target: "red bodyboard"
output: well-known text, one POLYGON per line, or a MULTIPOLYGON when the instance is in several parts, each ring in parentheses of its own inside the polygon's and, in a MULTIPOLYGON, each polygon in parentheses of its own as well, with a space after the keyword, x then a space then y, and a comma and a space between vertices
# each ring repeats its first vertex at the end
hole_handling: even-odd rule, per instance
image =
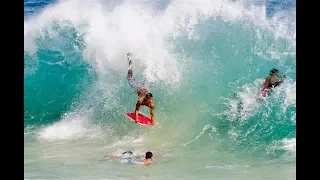
MULTIPOLYGON (((152 120, 148 117, 141 113, 140 114, 139 112, 138 119, 137 123, 141 125, 148 126, 153 126, 152 124, 152 120)), ((135 122, 135 112, 129 112, 125 113, 126 116, 131 120, 135 122)))

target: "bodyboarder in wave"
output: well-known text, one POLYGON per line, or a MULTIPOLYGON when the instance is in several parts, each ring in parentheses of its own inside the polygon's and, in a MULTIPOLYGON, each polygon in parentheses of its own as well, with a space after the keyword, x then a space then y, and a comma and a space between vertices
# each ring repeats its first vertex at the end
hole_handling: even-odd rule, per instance
POLYGON ((155 109, 153 98, 153 95, 149 92, 148 85, 147 87, 146 83, 138 84, 133 76, 132 66, 131 53, 127 53, 127 58, 129 65, 127 77, 128 81, 130 86, 134 89, 138 96, 138 99, 136 104, 135 113, 135 122, 137 123, 140 106, 144 105, 150 108, 150 113, 152 124, 153 125, 155 125, 154 109, 155 109))
POLYGON ((263 85, 263 89, 262 87, 261 92, 262 96, 266 97, 266 96, 270 94, 271 90, 279 85, 283 82, 283 79, 287 76, 283 75, 284 76, 279 75, 279 70, 278 70, 274 68, 271 71, 270 69, 270 73, 269 75, 266 79, 263 85))

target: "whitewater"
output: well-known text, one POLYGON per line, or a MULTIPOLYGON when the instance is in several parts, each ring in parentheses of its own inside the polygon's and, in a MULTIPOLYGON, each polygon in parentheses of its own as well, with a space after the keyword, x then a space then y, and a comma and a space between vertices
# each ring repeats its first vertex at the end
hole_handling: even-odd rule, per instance
MULTIPOLYGON (((25 0, 24 7, 25 14, 24 29, 24 179, 210 179, 229 180, 286 179, 291 180, 296 178, 296 17, 295 1, 215 0, 125 0, 121 1, 109 0, 25 0), (128 52, 132 53, 134 74, 139 81, 147 81, 155 102, 156 127, 139 126, 124 116, 124 112, 134 111, 137 97, 127 80, 128 63, 125 56, 128 52), (271 68, 279 69, 288 78, 267 98, 260 101, 256 98, 271 68), (127 150, 133 151, 135 156, 143 155, 148 151, 152 151, 156 156, 151 166, 124 163, 120 161, 102 159, 106 155, 118 155, 127 150)), ((149 115, 149 108, 142 107, 142 112, 149 115)))

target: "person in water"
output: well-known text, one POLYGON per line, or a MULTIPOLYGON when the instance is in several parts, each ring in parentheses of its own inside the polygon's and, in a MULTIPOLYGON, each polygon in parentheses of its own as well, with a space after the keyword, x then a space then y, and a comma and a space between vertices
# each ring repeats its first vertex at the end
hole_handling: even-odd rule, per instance
POLYGON ((142 162, 144 165, 152 164, 153 160, 152 157, 153 159, 153 153, 149 151, 147 153, 146 151, 145 158, 142 162))
POLYGON ((154 113, 155 108, 153 99, 153 95, 150 93, 146 83, 140 84, 138 84, 133 76, 132 65, 131 54, 129 53, 127 53, 127 58, 129 65, 127 77, 128 81, 130 86, 134 89, 138 96, 138 99, 136 104, 135 113, 135 122, 137 122, 140 108, 142 105, 146 106, 150 108, 150 113, 152 124, 153 125, 155 124, 155 120, 154 113))
POLYGON ((270 71, 270 72, 269 76, 266 79, 263 85, 263 87, 261 91, 262 91, 263 96, 266 96, 266 93, 269 92, 270 89, 273 88, 277 87, 281 82, 282 84, 283 78, 286 76, 283 76, 283 77, 279 75, 279 70, 278 70, 274 68, 270 71))
MULTIPOLYGON (((121 156, 117 156, 109 155, 105 156, 105 158, 120 159, 124 160, 123 159, 127 160, 128 164, 129 163, 133 162, 133 156, 132 158, 133 152, 131 151, 125 151, 127 152, 123 152, 121 156)), ((146 152, 144 160, 140 161, 145 165, 152 164, 153 160, 152 157, 153 159, 153 153, 149 151, 147 152, 146 152)))

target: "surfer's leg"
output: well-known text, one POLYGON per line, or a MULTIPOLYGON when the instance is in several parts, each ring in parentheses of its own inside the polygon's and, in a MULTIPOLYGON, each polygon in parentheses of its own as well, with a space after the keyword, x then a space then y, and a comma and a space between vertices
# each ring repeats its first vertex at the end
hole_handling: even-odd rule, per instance
POLYGON ((129 84, 136 92, 138 89, 137 83, 136 83, 134 78, 133 77, 132 65, 132 61, 130 57, 130 53, 128 53, 127 56, 127 58, 129 65, 127 77, 129 84))
POLYGON ((146 89, 148 90, 149 83, 145 80, 142 84, 137 82, 136 81, 134 77, 133 76, 133 72, 132 67, 133 69, 133 64, 131 58, 130 59, 131 54, 129 52, 127 55, 127 59, 129 64, 128 73, 127 75, 128 81, 130 85, 136 92, 140 89, 143 88, 141 89, 146 89))
POLYGON ((144 80, 142 84, 140 85, 142 89, 147 89, 145 90, 149 91, 149 84, 147 80, 144 80))
POLYGON ((140 87, 133 77, 129 77, 128 75, 128 80, 129 84, 135 91, 136 93, 138 91, 140 87))
POLYGON ((129 64, 128 73, 128 80, 130 77, 131 79, 133 75, 132 68, 132 61, 130 57, 130 53, 127 53, 127 59, 129 64))
POLYGON ((131 87, 136 91, 138 90, 138 88, 137 83, 136 83, 134 78, 132 76, 132 70, 128 70, 128 82, 131 87))

